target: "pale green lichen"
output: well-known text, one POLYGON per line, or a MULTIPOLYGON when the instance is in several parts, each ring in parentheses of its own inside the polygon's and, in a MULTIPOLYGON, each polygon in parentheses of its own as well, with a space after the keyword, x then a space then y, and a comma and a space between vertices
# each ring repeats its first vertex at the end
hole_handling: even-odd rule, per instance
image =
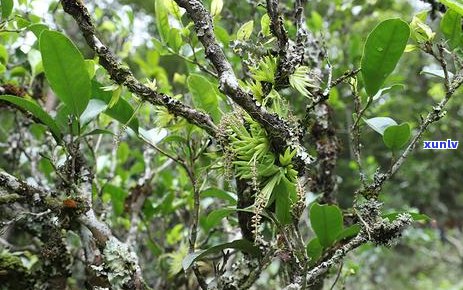
POLYGON ((117 289, 120 289, 125 284, 131 280, 133 276, 137 269, 137 258, 134 253, 130 251, 127 245, 122 243, 118 239, 111 237, 107 242, 103 253, 104 255, 104 268, 109 280, 110 284, 117 289))

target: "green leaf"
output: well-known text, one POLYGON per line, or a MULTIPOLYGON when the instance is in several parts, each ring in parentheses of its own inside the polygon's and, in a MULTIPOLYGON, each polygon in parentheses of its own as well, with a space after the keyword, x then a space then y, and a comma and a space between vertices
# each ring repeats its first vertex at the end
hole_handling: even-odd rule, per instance
POLYGON ((363 119, 367 125, 380 134, 383 135, 385 130, 390 126, 397 125, 396 121, 388 117, 375 117, 373 118, 367 119, 363 119))
MULTIPOLYGON (((127 124, 129 121, 131 122, 127 125, 138 134, 138 126, 139 128, 138 119, 134 117, 135 111, 129 103, 124 99, 120 98, 116 104, 112 107, 107 109, 104 113, 109 116, 123 124, 127 124)), ((103 101, 108 105, 112 97, 112 91, 104 91, 101 84, 96 81, 92 81, 92 96, 95 98, 103 101)))
POLYGON ((168 19, 168 11, 164 0, 155 0, 155 9, 156 23, 158 31, 159 34, 162 42, 165 43, 167 42, 169 33, 170 27, 168 19))
POLYGON ((1 0, 2 18, 2 20, 4 20, 8 18, 11 14, 13 10, 13 6, 14 6, 13 0, 1 0))
POLYGON ((354 236, 360 232, 361 228, 361 226, 357 224, 352 225, 352 226, 345 228, 341 231, 336 239, 337 240, 339 241, 344 239, 347 238, 354 236))
POLYGON ((312 9, 310 17, 307 21, 307 23, 311 31, 317 32, 322 30, 323 26, 323 19, 321 15, 317 12, 313 10, 312 9))
POLYGON ((180 49, 183 43, 182 39, 181 32, 180 30, 175 28, 171 28, 169 31, 167 42, 169 46, 170 47, 174 50, 172 51, 178 52, 180 49))
POLYGON ((269 36, 271 34, 270 27, 270 18, 268 14, 267 13, 263 15, 261 19, 261 31, 264 36, 269 36))
POLYGON ((228 201, 230 204, 235 205, 237 201, 237 197, 236 194, 217 188, 208 188, 200 193, 201 197, 210 197, 217 198, 223 200, 228 201))
POLYGON ((307 254, 310 259, 309 263, 310 263, 311 266, 315 264, 320 258, 323 252, 323 248, 320 243, 318 238, 316 237, 315 237, 308 243, 306 248, 307 254))
POLYGON ((230 207, 226 208, 221 208, 213 211, 209 213, 206 220, 207 228, 209 229, 219 224, 222 220, 224 218, 228 216, 237 211, 235 207, 231 208, 230 207))
POLYGON ((409 214, 415 222, 416 221, 430 221, 431 219, 430 217, 425 214, 414 212, 393 212, 391 213, 390 213, 382 215, 383 218, 386 218, 390 220, 391 222, 397 219, 400 214, 409 214))
POLYGON ((190 92, 192 96, 195 107, 197 107, 210 114, 214 121, 220 121, 221 113, 219 109, 218 96, 215 91, 213 85, 204 77, 198 74, 191 74, 187 79, 187 84, 190 92))
POLYGON ((44 30, 48 30, 49 29, 47 25, 40 23, 36 23, 38 24, 33 24, 29 26, 28 25, 28 29, 32 32, 33 32, 37 39, 41 38, 40 37, 40 35, 44 30))
POLYGON ((362 76, 364 81, 367 94, 371 96, 375 95, 381 87, 386 79, 392 72, 403 53, 410 35, 410 29, 407 23, 400 19, 388 19, 377 25, 369 35, 366 41, 361 62, 362 76))
MULTIPOLYGON (((275 194, 275 214, 277 219, 282 225, 286 225, 291 223, 292 222, 291 211, 291 206, 289 196, 289 192, 286 190, 279 190, 279 192, 275 194)), ((282 180, 279 185, 284 183, 282 180)))
POLYGON ((343 217, 341 211, 337 206, 333 205, 321 205, 315 202, 310 209, 310 220, 312 228, 317 236, 319 240, 321 245, 326 248, 332 245, 336 240, 339 235, 343 229, 343 217))
POLYGON ((211 16, 214 17, 219 16, 221 12, 223 7, 223 0, 212 0, 211 5, 211 16))
POLYGON ((310 77, 309 72, 310 74, 310 70, 308 67, 304 66, 300 66, 295 69, 294 73, 289 76, 289 81, 291 86, 301 93, 304 97, 309 97, 312 95, 308 89, 309 88, 313 88, 317 87, 313 84, 313 80, 310 77))
POLYGON ((401 123, 403 124, 390 126, 384 130, 383 140, 385 144, 389 149, 393 150, 397 150, 401 148, 406 145, 410 138, 411 134, 411 132, 410 127, 408 123, 401 123))
POLYGON ((274 187, 273 194, 275 198, 275 214, 277 219, 280 224, 285 225, 292 223, 292 203, 295 201, 294 198, 296 195, 296 186, 285 177, 281 177, 280 182, 274 187))
POLYGON ((125 199, 128 195, 126 191, 119 187, 109 184, 108 184, 104 186, 103 191, 103 192, 108 193, 110 194, 111 200, 113 207, 114 212, 117 216, 122 214, 124 211, 124 205, 125 199))
POLYGON ((87 60, 84 60, 86 65, 87 71, 90 79, 94 79, 92 78, 94 77, 96 72, 96 68, 95 61, 90 59, 85 59, 87 60))
POLYGON ((253 31, 254 21, 252 20, 245 23, 241 26, 237 32, 237 37, 236 35, 237 40, 244 40, 242 41, 249 39, 253 31))
POLYGON ((463 16, 463 0, 440 0, 440 2, 449 8, 453 10, 459 14, 463 16))
POLYGON ((104 101, 96 99, 91 99, 89 102, 87 107, 80 117, 80 121, 83 125, 89 122, 98 116, 98 115, 106 110, 108 106, 104 101))
POLYGON ((58 126, 50 115, 46 112, 37 104, 29 100, 22 98, 10 95, 0 95, 0 100, 3 100, 15 105, 24 110, 29 112, 42 123, 47 126, 50 130, 56 141, 59 143, 61 142, 61 131, 58 126))
POLYGON ((5 65, 8 63, 9 57, 7 49, 2 45, 0 43, 0 63, 1 63, 5 65))
POLYGON ((428 41, 432 41, 435 36, 435 34, 429 26, 425 24, 423 20, 422 20, 418 17, 414 16, 411 23, 410 22, 411 35, 412 39, 413 39, 419 43, 422 43, 428 41))
POLYGON ((90 98, 91 88, 91 84, 83 56, 75 45, 64 35, 56 31, 44 30, 40 35, 40 48, 44 70, 48 81, 51 87, 61 101, 71 108, 72 112, 77 116, 80 116, 87 106, 90 98))
POLYGON ((462 44, 462 36, 461 15, 455 12, 454 10, 448 9, 442 18, 440 24, 440 28, 442 32, 448 41, 450 48, 454 49, 462 44))
POLYGON ((229 248, 241 250, 243 252, 250 254, 254 257, 260 257, 261 255, 259 248, 252 243, 246 240, 242 239, 240 240, 236 240, 232 242, 217 245, 205 250, 203 250, 188 254, 184 259, 182 264, 185 271, 196 261, 201 259, 210 254, 212 254, 229 248))

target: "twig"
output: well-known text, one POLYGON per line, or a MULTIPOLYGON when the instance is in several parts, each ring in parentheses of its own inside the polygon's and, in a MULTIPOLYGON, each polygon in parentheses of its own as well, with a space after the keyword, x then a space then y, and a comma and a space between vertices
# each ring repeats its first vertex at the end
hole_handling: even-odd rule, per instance
POLYGON ((339 279, 340 275, 342 271, 343 265, 344 265, 342 262, 337 272, 337 274, 335 280, 330 288, 330 290, 333 290, 339 279))
POLYGON ((340 262, 345 256, 349 252, 353 250, 368 241, 362 232, 361 232, 350 241, 334 252, 334 254, 327 260, 323 262, 319 265, 312 269, 307 273, 307 282, 309 286, 313 285, 317 280, 320 276, 327 272, 332 266, 340 262))

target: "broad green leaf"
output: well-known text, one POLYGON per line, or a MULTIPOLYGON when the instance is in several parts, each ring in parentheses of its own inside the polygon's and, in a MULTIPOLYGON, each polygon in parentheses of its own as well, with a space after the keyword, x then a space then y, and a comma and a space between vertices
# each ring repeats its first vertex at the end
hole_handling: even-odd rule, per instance
POLYGON ((312 9, 310 17, 307 21, 307 23, 311 31, 317 32, 322 30, 323 26, 323 19, 321 15, 317 12, 313 10, 312 9))
POLYGON ((31 69, 31 73, 33 77, 42 72, 43 72, 43 67, 41 57, 41 55, 39 51, 34 49, 31 49, 27 55, 27 58, 29 62, 31 69))
POLYGON ((33 32, 37 39, 41 38, 40 37, 40 35, 44 30, 48 30, 49 29, 47 25, 40 23, 36 23, 38 24, 33 24, 28 27, 28 29, 32 32, 33 32))
POLYGON ((92 78, 94 77, 96 72, 96 68, 97 68, 94 60, 88 59, 86 59, 85 62, 88 74, 90 79, 94 79, 92 78))
POLYGON ((83 125, 89 122, 98 116, 98 115, 106 110, 108 106, 104 101, 97 99, 91 99, 89 102, 87 107, 80 117, 80 121, 83 125))
POLYGON ((440 0, 440 2, 449 8, 453 10, 463 16, 463 0, 440 0))
POLYGON ((383 140, 385 144, 389 149, 393 150, 397 150, 401 148, 406 145, 410 138, 411 134, 411 132, 410 127, 408 123, 401 123, 403 124, 390 126, 389 127, 385 129, 383 136, 383 140))
POLYGON ((172 51, 178 52, 183 44, 182 38, 180 30, 175 28, 171 28, 169 31, 167 42, 169 46, 170 47, 174 50, 172 51))
POLYGON ((13 0, 1 0, 2 18, 2 20, 6 20, 11 14, 13 10, 13 6, 14 6, 13 0))
POLYGON ((167 8, 165 4, 165 0, 155 0, 155 9, 156 23, 158 31, 159 34, 162 42, 166 43, 168 39, 170 27, 169 24, 168 16, 168 12, 167 8))
POLYGON ((347 238, 354 236, 359 233, 361 229, 360 225, 356 224, 352 225, 352 226, 345 228, 341 231, 336 239, 337 240, 339 241, 344 239, 347 238))
POLYGON ((6 65, 8 63, 9 57, 7 49, 2 45, 0 43, 0 63, 6 65))
POLYGON ((8 95, 0 95, 0 100, 6 101, 10 103, 19 107, 20 108, 29 112, 43 124, 47 126, 50 130, 53 136, 58 143, 61 142, 61 131, 58 126, 50 115, 41 108, 40 106, 33 102, 19 97, 8 95))
POLYGON ((319 240, 321 245, 326 248, 332 245, 336 240, 339 235, 343 229, 343 217, 341 211, 337 206, 333 205, 321 205, 315 202, 310 209, 310 221, 312 228, 317 236, 319 240))
POLYGON ((185 137, 177 135, 170 135, 163 139, 163 143, 173 142, 178 143, 188 144, 188 140, 185 137))
POLYGON ((409 214, 415 222, 416 221, 430 221, 431 219, 430 217, 425 214, 413 212, 393 212, 391 213, 390 213, 382 215, 383 218, 388 218, 391 222, 397 219, 397 217, 401 214, 409 214))
POLYGON ((217 188, 209 188, 207 189, 202 191, 200 194, 202 198, 207 197, 211 197, 216 198, 227 201, 232 205, 236 204, 237 200, 237 198, 236 194, 217 188))
POLYGON ((320 243, 318 238, 316 237, 315 237, 308 243, 306 248, 307 254, 310 259, 309 263, 311 264, 309 265, 314 265, 321 256, 323 252, 323 248, 320 243))
POLYGON ((229 35, 227 30, 221 26, 216 25, 215 27, 214 25, 214 32, 218 40, 226 47, 230 46, 229 45, 230 39, 231 41, 230 35, 229 35))
MULTIPOLYGON (((120 98, 116 104, 112 107, 107 109, 104 113, 109 116, 123 124, 128 124, 126 123, 131 122, 127 125, 138 134, 138 119, 134 115, 135 111, 129 103, 124 99, 120 98)), ((101 84, 95 81, 92 81, 92 97, 103 101, 108 105, 112 97, 112 91, 104 91, 101 84)))
POLYGON ((254 22, 255 21, 251 20, 242 25, 239 29, 236 36, 237 40, 245 40, 249 39, 251 35, 253 30, 254 22))
POLYGON ((361 62, 361 71, 367 94, 371 96, 375 95, 381 87, 386 79, 392 72, 403 53, 410 35, 410 29, 407 23, 400 19, 388 19, 377 25, 369 35, 366 41, 361 62))
POLYGON ((461 24, 462 22, 460 14, 451 9, 448 9, 442 18, 440 24, 440 28, 442 32, 448 41, 450 47, 453 49, 461 45, 462 41, 462 28, 461 24))
POLYGON ((285 225, 292 223, 292 205, 295 201, 296 193, 296 186, 285 177, 283 176, 280 181, 275 187, 273 191, 273 195, 275 199, 275 214, 277 219, 280 224, 285 225))
POLYGON ((271 34, 270 27, 270 18, 268 14, 267 13, 263 15, 261 19, 261 31, 264 36, 269 36, 271 34))
POLYGON ((243 252, 250 254, 254 257, 260 257, 261 255, 259 248, 252 243, 246 240, 242 239, 240 240, 236 240, 232 242, 217 245, 205 250, 203 250, 188 254, 184 259, 182 264, 185 271, 196 261, 201 259, 210 254, 216 253, 223 250, 228 248, 237 249, 243 252))
POLYGON ((235 207, 232 208, 228 207, 226 208, 221 208, 213 211, 209 213, 206 220, 207 228, 211 228, 217 225, 226 217, 236 212, 237 211, 235 207))
POLYGON ((29 112, 42 123, 47 126, 50 130, 56 141, 59 143, 61 142, 61 132, 58 126, 50 115, 46 112, 37 104, 29 100, 22 98, 10 95, 0 95, 0 100, 6 101, 19 107, 20 108, 29 112))
POLYGON ((211 13, 212 17, 216 17, 216 16, 220 15, 221 12, 223 7, 223 0, 212 0, 211 5, 211 13))
POLYGON ((91 84, 83 56, 75 45, 64 35, 56 31, 44 30, 40 35, 40 49, 42 56, 43 67, 48 81, 51 87, 61 101, 71 108, 72 111, 77 117, 80 116, 87 106, 90 98, 91 90, 91 84))
POLYGON ((396 121, 388 117, 376 117, 368 119, 363 119, 366 123, 367 125, 380 134, 383 135, 386 128, 393 125, 397 125, 396 121))
POLYGON ((117 216, 121 215, 124 211, 124 206, 125 198, 126 198, 128 194, 127 193, 123 188, 109 184, 108 184, 104 186, 103 191, 105 193, 109 193, 111 198, 112 205, 114 212, 117 216))
POLYGON ((214 121, 218 122, 220 120, 221 114, 219 109, 218 96, 214 90, 214 86, 204 77, 198 74, 191 74, 187 79, 187 84, 190 92, 192 96, 195 107, 197 107, 210 114, 214 121))

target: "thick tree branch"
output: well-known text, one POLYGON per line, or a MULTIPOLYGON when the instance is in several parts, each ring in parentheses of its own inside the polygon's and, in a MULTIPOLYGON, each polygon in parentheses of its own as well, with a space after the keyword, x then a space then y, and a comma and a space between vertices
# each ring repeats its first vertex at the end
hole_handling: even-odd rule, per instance
POLYGON ((159 93, 151 89, 137 80, 129 69, 125 67, 118 61, 116 56, 100 41, 96 35, 95 28, 88 11, 81 1, 69 0, 61 0, 64 11, 71 15, 76 21, 83 35, 91 49, 95 51, 99 57, 100 64, 107 70, 112 80, 119 84, 127 87, 129 91, 137 95, 142 99, 149 102, 154 105, 166 107, 169 112, 177 116, 183 117, 193 124, 206 130, 210 135, 215 136, 217 128, 209 115, 198 111, 162 93, 159 93))
POLYGON ((299 157, 305 163, 309 163, 311 160, 299 144, 298 137, 291 129, 289 125, 276 114, 272 114, 265 110, 262 105, 257 103, 252 95, 248 94, 240 87, 236 76, 222 49, 217 42, 214 34, 212 18, 201 2, 197 0, 175 0, 179 6, 183 7, 194 22, 197 35, 204 47, 207 58, 211 61, 218 73, 220 90, 240 106, 256 121, 261 124, 268 134, 273 147, 278 152, 283 152, 286 147, 291 145, 298 147, 299 157))
MULTIPOLYGON (((146 287, 141 276, 141 271, 135 254, 128 249, 127 245, 119 241, 112 233, 109 227, 104 223, 98 220, 92 208, 83 213, 71 212, 70 217, 76 214, 74 218, 89 229, 99 249, 103 252, 107 268, 106 271, 119 271, 114 275, 128 275, 126 284, 131 286, 125 289, 145 289, 146 287), (118 262, 120 265, 115 266, 114 262, 106 259, 119 254, 123 258, 118 262)), ((20 195, 28 204, 50 210, 59 215, 74 208, 69 208, 65 201, 61 201, 58 197, 54 198, 50 196, 50 191, 43 188, 31 185, 3 171, 0 171, 0 190, 4 190, 8 193, 20 195)), ((79 196, 87 196, 87 193, 80 193, 79 196)), ((79 208, 85 208, 84 205, 79 208)))

